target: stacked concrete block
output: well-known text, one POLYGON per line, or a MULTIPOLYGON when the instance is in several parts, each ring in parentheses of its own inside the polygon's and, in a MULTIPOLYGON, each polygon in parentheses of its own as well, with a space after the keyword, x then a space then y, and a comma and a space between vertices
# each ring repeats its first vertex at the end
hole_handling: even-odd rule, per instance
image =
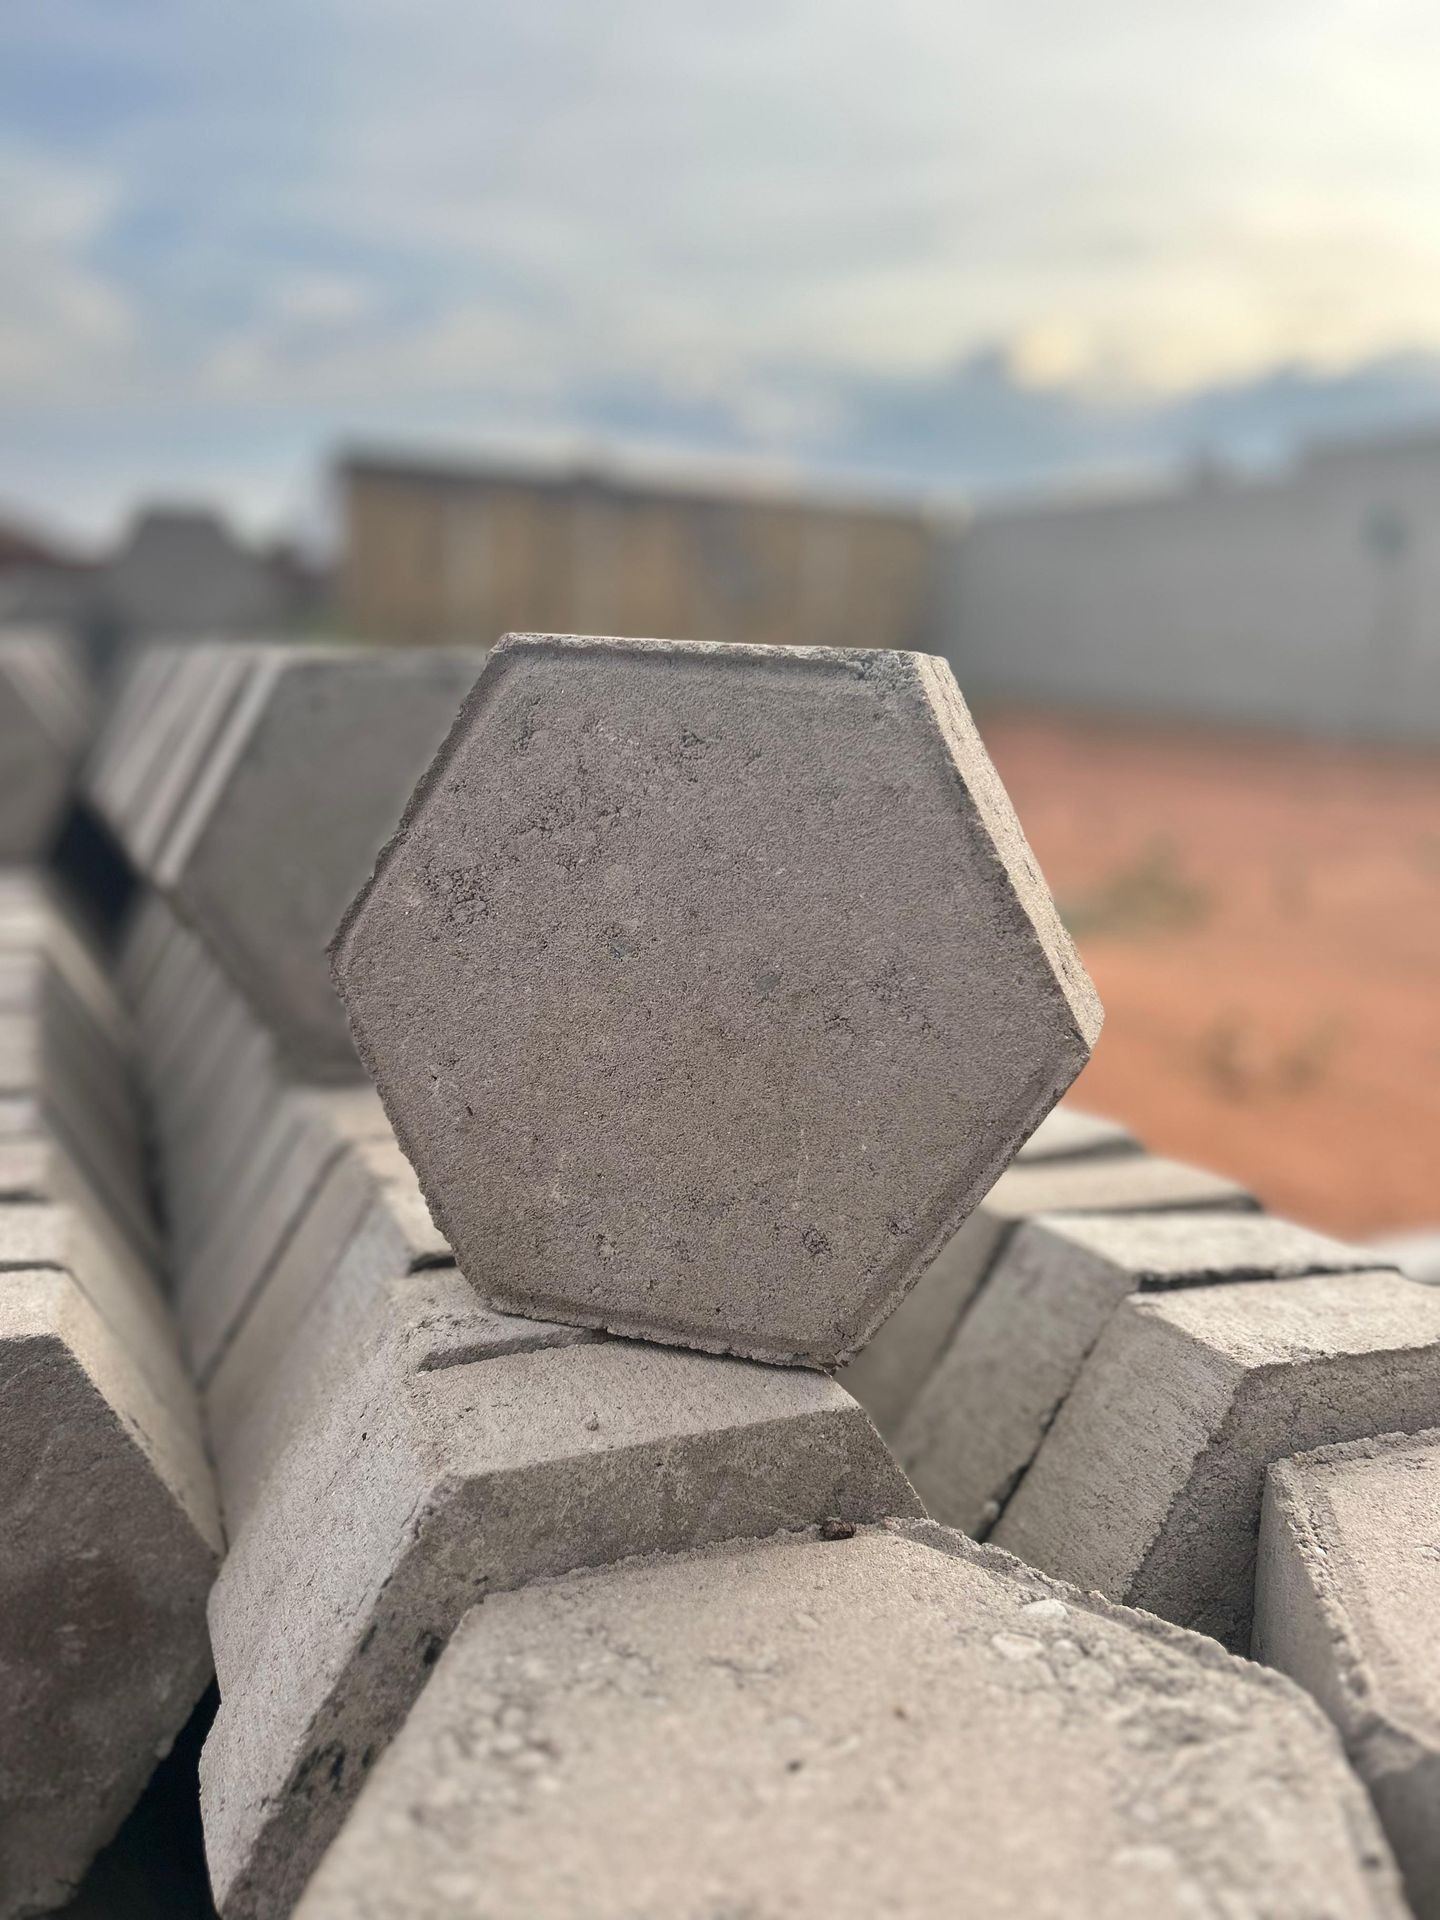
MULTIPOLYGON (((208 1256, 191 1261, 176 1294, 200 1376, 231 1550, 209 1608, 223 1702, 203 1762, 207 1844, 216 1891, 226 1915, 288 1911, 376 1755, 396 1729, 454 1623, 480 1592, 602 1559, 838 1516, 847 1523, 920 1507, 868 1420, 841 1388, 820 1377, 605 1341, 590 1332, 495 1313, 459 1275, 369 1091, 269 1081, 270 1097, 251 1100, 221 1064, 184 1109, 190 1141, 225 1141, 228 1103, 240 1097, 252 1145, 228 1163, 241 1200, 207 1182, 223 1225, 191 1224, 208 1256)), ((145 987, 165 930, 153 907, 138 926, 128 959, 146 1026, 163 1027, 167 988, 146 1008, 145 987)), ((168 1162, 182 1186, 204 1171, 193 1153, 168 1162)))
POLYGON ((252 1307, 206 1378, 205 1409, 227 1518, 234 1533, 242 1527, 276 1461, 285 1454, 296 1428, 318 1410, 325 1418, 368 1353, 396 1290, 416 1305, 419 1338, 450 1299, 473 1318, 479 1302, 459 1292, 448 1250, 431 1223, 412 1173, 396 1153, 359 1141, 343 1149, 270 1266, 252 1307))
MULTIPOLYGON (((346 1182, 367 1197, 377 1180, 398 1182, 414 1194, 413 1177, 400 1161, 378 1102, 363 1085, 307 1084, 288 1075, 274 1043, 201 942, 152 894, 137 913, 124 949, 121 974, 134 1005, 153 1108, 155 1135, 170 1224, 176 1310, 192 1368, 207 1386, 262 1295, 276 1263, 309 1254, 326 1273, 349 1232, 350 1216, 336 1199, 346 1182), (374 1160, 358 1172, 351 1149, 374 1160)), ((432 1230, 429 1238, 437 1254, 446 1251, 432 1230)))
POLYGON ((138 870, 194 930, 297 1073, 344 1077, 355 1069, 344 1021, 330 986, 324 951, 342 908, 360 883, 412 786, 484 662, 480 649, 394 651, 342 645, 279 646, 233 643, 142 655, 90 771, 89 795, 138 870))
POLYGON ((349 1380, 301 1429, 243 1524, 210 1607, 223 1704, 202 1758, 202 1797, 213 1883, 225 1915, 283 1914, 301 1889, 376 1758, 397 1730, 459 1619, 477 1600, 559 1572, 660 1549, 803 1526, 826 1517, 842 1525, 921 1509, 861 1409, 824 1376, 624 1342, 488 1313, 453 1268, 392 1288, 349 1380))
MULTIPOLYGON (((126 949, 126 977, 145 1041, 176 1252, 176 1302, 204 1402, 233 1547, 210 1606, 222 1703, 202 1764, 207 1847, 221 1909, 229 1916, 287 1912, 463 1614, 479 1595, 627 1556, 824 1523, 839 1531, 920 1505, 862 1409, 823 1374, 610 1339, 572 1320, 512 1316, 461 1277, 371 1094, 296 1079, 297 1050, 267 985, 238 992, 231 934, 178 885, 177 830, 133 825, 156 729, 194 741, 198 695, 158 669, 117 749, 97 763, 97 797, 156 878, 126 949)), ((717 1090, 735 1111, 721 1140, 734 1219, 688 1188, 668 1199, 702 1347, 757 1344, 775 1357, 817 1361, 858 1335, 908 1281, 918 1259, 1046 1111, 1083 1059, 1099 1016, 946 675, 929 662, 541 643, 511 648, 492 670, 506 715, 492 766, 470 701, 383 862, 384 925, 352 915, 343 950, 370 983, 390 962, 401 872, 448 906, 442 960, 411 1041, 449 1090, 445 1049, 477 1027, 470 949, 494 916, 528 968, 537 923, 524 902, 569 875, 578 928, 590 928, 603 893, 607 924, 667 895, 678 925, 664 964, 632 976, 625 1020, 638 1035, 688 987, 697 960, 711 981, 755 960, 728 1012, 737 1036, 717 1090), (846 1113, 806 1111, 801 1162, 785 1169, 791 1221, 757 1188, 756 1146, 734 1132, 742 1086, 790 1026, 801 1036, 782 1081, 802 1088, 805 1058, 870 1062, 846 1113), (848 837, 877 791, 890 812, 867 854, 879 893, 845 892, 848 837), (877 1157, 860 1205, 840 1190, 833 1159, 858 1125, 877 1157), (677 801, 695 782, 715 828, 699 885, 680 878, 697 847, 677 801), (462 843, 417 848, 428 798, 457 793, 462 843), (789 884, 770 860, 736 870, 736 850, 763 823, 775 858, 806 829, 789 884), (750 1260, 749 1298, 724 1298, 724 1250, 750 1260), (516 875, 504 899, 490 900, 475 871, 486 862, 516 875), (815 755, 868 767, 830 793, 815 755), (899 1105, 927 1061, 932 1069, 913 1128, 899 1105), (692 917, 717 886, 728 891, 708 929, 692 917), (507 838, 493 845, 484 811, 499 795, 507 838), (858 949, 867 966, 848 1003, 842 990, 858 949), (587 852, 605 840, 605 867, 586 878, 587 852), (876 1053, 904 1054, 900 1078, 876 1053), (777 733, 772 698, 792 716, 777 733)), ((516 1024, 528 993, 595 994, 556 951, 540 970, 491 980, 484 1019, 516 1024)), ((513 1075, 514 1118, 485 1136, 507 1150, 521 1124, 540 1141, 551 1095, 513 1075)), ((231 782, 214 741, 191 759, 189 815, 231 782)), ((568 1139, 598 1144, 591 1094, 573 1085, 554 1117, 568 1139)), ((394 955, 397 991, 437 934, 419 911, 394 955)), ((245 837, 213 835, 213 885, 244 869, 245 837)), ((674 1153, 663 1169, 631 1168, 653 1199, 678 1178, 674 1153)), ((558 1006, 535 1014, 564 1040, 558 1006)), ((419 1167, 433 1194, 434 1142, 419 1167)), ((645 1331, 678 1338, 659 1312, 645 1331)))
POLYGON ((133 1034, 85 936, 45 879, 15 874, 0 891, 0 1143, 4 1149, 6 1191, 16 1191, 30 1181, 51 1185, 51 1198, 81 1188, 94 1202, 94 1215, 114 1224, 145 1258, 154 1259, 156 1244, 147 1198, 132 1070, 133 1034))
POLYGON ((1022 1165, 1040 1161, 1074 1160, 1096 1154, 1108 1155, 1140 1151, 1139 1143, 1130 1130, 1112 1119, 1084 1111, 1068 1103, 1061 1103, 1050 1112, 1016 1154, 1015 1161, 1022 1165))
POLYGON ((1031 1463, 1115 1309, 1130 1295, 1185 1287, 1362 1271, 1375 1265, 1374 1256, 1266 1214, 1218 1209, 1202 1212, 1038 1216, 1017 1225, 993 1260, 979 1291, 897 1427, 894 1446, 932 1516, 983 1539, 1031 1463))
POLYGON ((627 1920, 634 1915, 943 1916, 1107 1915, 1264 1914, 1275 1920, 1404 1915, 1404 1902, 1372 1816, 1323 1720, 1297 1689, 1206 1642, 1059 1587, 958 1535, 912 1523, 835 1538, 770 1539, 548 1582, 489 1599, 466 1619, 300 1905, 301 1920, 449 1920, 481 1913, 524 1914, 532 1920, 627 1920))
MULTIPOLYGON (((946 672, 918 658, 521 637, 497 650, 401 815, 404 789, 478 665, 420 668, 413 731, 375 777, 362 824, 283 841, 322 765, 365 770, 403 685, 354 653, 247 649, 144 662, 93 770, 94 796, 151 884, 123 956, 149 1079, 174 1248, 174 1304, 202 1400, 232 1548, 209 1605, 222 1703, 201 1764, 207 1855, 224 1920, 290 1913, 878 1911, 1118 1911, 1399 1912, 1383 1844, 1314 1707, 1214 1645, 1248 1646, 1264 1473, 1300 1447, 1440 1423, 1440 1299, 1356 1251, 1264 1216, 1237 1185, 1146 1153, 1124 1129, 1056 1104, 1094 1040, 1099 1012, 946 672), (920 1524, 908 1461, 931 1507, 1050 1569, 1213 1636, 1208 1645, 1050 1584, 998 1553, 920 1524), (395 828, 335 939, 334 972, 381 1100, 363 1085, 314 984, 315 929, 395 828)), ((64 1208, 91 1147, 77 1116, 52 1158, 9 1168, 31 1217, 0 1249, 124 1292, 134 1339, 164 1311, 64 1208)), ((33 1003, 43 977, 0 962, 0 1002, 33 1003)), ((17 1100, 36 1061, 15 1041, 17 1100)))
POLYGON ((1131 1294, 1116 1309, 989 1538, 1032 1564, 1245 1649, 1250 1643, 1257 1537, 1266 1467, 1295 1452, 1390 1431, 1413 1432, 1440 1425, 1440 1294, 1390 1271, 1271 1280, 1262 1285, 1205 1285, 1172 1292, 1131 1294))
POLYGON ((1391 1840, 1417 1920, 1440 1916, 1440 1642, 1440 1430, 1411 1436, 1391 1435, 1305 1454, 1273 1465, 1267 1477, 1261 1528, 1253 1651, 1256 1657, 1291 1675, 1311 1693, 1334 1721, 1391 1840))
POLYGON ((211 1676, 204 1607, 222 1544, 193 1387, 182 1365, 154 1264, 156 1241, 143 1179, 126 1023, 96 951, 41 880, 12 873, 0 886, 0 1058, 13 1121, 0 1145, 0 1785, 0 1915, 39 1913, 62 1900, 129 1810, 211 1676))
POLYGON ((1173 1210, 1189 1213, 1255 1209, 1255 1199, 1235 1183, 1197 1167, 1139 1151, 1125 1132, 1061 1108, 1055 1113, 1050 1141, 1006 1170, 925 1272, 916 1288, 844 1371, 845 1384, 866 1407, 887 1439, 894 1441, 1014 1232, 1027 1220, 1049 1214, 1154 1215, 1173 1210))
POLYGON ((1383 1252, 1402 1270, 1418 1281, 1428 1284, 1440 1284, 1440 1231, 1421 1231, 1392 1236, 1383 1243, 1383 1252))
POLYGON ((1097 1004, 947 667, 925 655, 517 636, 498 647, 335 941, 335 972, 360 1048, 434 1212, 468 1278, 503 1309, 761 1360, 834 1366, 860 1347, 902 1298, 1084 1064, 1101 1020, 1097 1004))
MULTIPOLYGON (((177 1301, 199 1371, 231 1549, 209 1609, 223 1702, 202 1765, 207 1846, 217 1896, 226 1915, 285 1913, 461 1615, 478 1593, 601 1559, 836 1517, 848 1523, 920 1507, 862 1410, 828 1379, 598 1339, 592 1332, 497 1314, 459 1274, 369 1090, 294 1084, 270 1062, 253 1084, 227 1070, 223 1051, 207 1075, 161 1080, 157 1092, 170 1186, 197 1249, 178 1278, 177 1301), (206 1179, 205 1152, 226 1155, 227 1180, 206 1179), (238 1107, 247 1144, 233 1148, 238 1107), (162 1117, 183 1092, 182 1119, 162 1117), (205 1205, 182 1197, 198 1183, 205 1205)), ((204 950, 152 903, 135 926, 126 967, 158 1056, 173 998, 175 943, 200 967, 204 950)), ((212 1015, 231 990, 211 975, 212 1015)))
POLYGON ((0 635, 0 863, 40 859, 55 840, 91 725, 91 696, 74 647, 63 635, 42 631, 19 630, 0 635))

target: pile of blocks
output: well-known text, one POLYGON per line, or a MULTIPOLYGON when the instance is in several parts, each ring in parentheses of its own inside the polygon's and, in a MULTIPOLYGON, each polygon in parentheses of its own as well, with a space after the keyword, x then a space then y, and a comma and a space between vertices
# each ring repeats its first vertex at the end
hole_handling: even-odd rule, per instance
POLYGON ((73 661, 67 647, 33 636, 0 645, 0 731, 6 799, 18 768, 28 781, 0 828, 11 864, 0 869, 0 1913, 24 1914, 56 1908, 116 1830, 212 1675, 204 1609, 223 1546, 194 1387, 181 1360, 160 1282, 160 1248, 144 1170, 132 1032, 99 943, 39 865, 57 833, 77 754, 80 702, 69 699, 73 661))
POLYGON ((29 870, 0 894, 18 1143, 5 1211, 0 1361, 22 1383, 0 1473, 6 1591, 31 1581, 33 1625, 0 1623, 0 1674, 17 1658, 64 1709, 23 1707, 0 1761, 0 1918, 53 1908, 115 1826, 215 1668, 220 1698, 199 1771, 213 1897, 224 1918, 477 1915, 1367 1914, 1440 1913, 1440 1657, 1421 1623, 1440 1595, 1440 1291, 1265 1211, 1234 1183, 1146 1152, 1124 1129, 1059 1103, 1095 1043, 1101 1012, 947 669, 927 656, 514 636, 486 655, 219 644, 142 656, 89 759, 83 792, 136 877, 136 902, 110 956, 29 870), (142 1674, 133 1616, 89 1585, 104 1555, 171 1612, 142 1674), (165 1230, 150 1215, 132 1090, 139 1075, 165 1230), (82 1819, 76 1774, 108 1784, 82 1819))
POLYGON ((91 692, 77 651, 64 635, 38 630, 0 630, 0 865, 32 863, 47 853, 57 835, 80 761, 88 741, 93 719, 91 692))

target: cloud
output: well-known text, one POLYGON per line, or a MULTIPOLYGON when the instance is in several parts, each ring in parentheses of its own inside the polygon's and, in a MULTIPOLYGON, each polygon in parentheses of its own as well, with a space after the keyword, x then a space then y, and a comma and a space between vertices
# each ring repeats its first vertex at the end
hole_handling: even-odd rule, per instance
POLYGON ((19 146, 0 145, 0 378, 0 394, 35 403, 48 399, 73 400, 77 379, 119 369, 134 339, 134 321, 127 303, 85 257, 112 214, 116 196, 113 182, 90 170, 50 161, 19 146))
POLYGON ((64 470, 77 406, 88 406, 96 447, 126 448, 132 472, 220 473, 231 446, 238 495, 260 498, 267 444, 281 496, 280 464, 349 434, 635 438, 981 486, 1180 457, 1197 444, 1271 447, 1278 431, 1429 406, 1440 339, 1440 18, 1427 0, 1009 0, 730 0, 529 0, 310 1, 199 9, 180 0, 53 0, 0 18, 0 108, 14 135, 0 155, 0 406, 26 422, 24 445, 0 454, 3 483, 64 470))

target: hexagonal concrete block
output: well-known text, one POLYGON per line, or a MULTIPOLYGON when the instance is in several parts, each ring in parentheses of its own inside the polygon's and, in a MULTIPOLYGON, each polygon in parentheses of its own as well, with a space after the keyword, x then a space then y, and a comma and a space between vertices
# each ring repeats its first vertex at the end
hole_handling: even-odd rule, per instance
POLYGON ((34 1914, 59 1905, 127 1813, 211 1677, 204 1604, 220 1554, 219 1526, 199 1441, 158 1397, 124 1346, 69 1275, 53 1270, 0 1275, 0 1808, 0 1917, 34 1914))
POLYGON ((421 770, 444 735, 486 656, 478 649, 403 649, 315 644, 230 646, 210 650, 198 661, 160 656, 141 685, 142 707, 91 781, 92 794, 136 863, 197 932, 295 1065, 315 1075, 354 1071, 353 1053, 328 975, 325 950, 343 908, 363 880, 421 770))
POLYGON ((73 647, 59 634, 25 630, 0 637, 0 861, 29 860, 45 853, 55 835, 90 724, 90 699, 73 647))
POLYGON ((1099 1156, 1139 1152, 1140 1145, 1134 1134, 1119 1122, 1081 1110, 1066 1102, 1054 1107, 1015 1156, 1021 1163, 1064 1161, 1099 1156))
POLYGON ((664 1549, 803 1527, 834 1515, 844 1524, 922 1509, 864 1413, 832 1379, 492 1315, 452 1267, 399 1279, 365 1334, 366 1358, 293 1438, 239 1530, 211 1601, 210 1618, 222 1704, 201 1761, 202 1806, 214 1895, 226 1920, 282 1920, 344 1818, 371 1765, 402 1722, 457 1621, 477 1599, 548 1575, 664 1549))
POLYGON ((334 943, 335 974, 360 1047, 436 1217, 471 1282, 517 1312, 767 1360, 831 1366, 862 1346, 1086 1061, 1102 1014, 945 663, 923 655, 520 635, 498 647, 334 943))
POLYGON ((989 1539, 1028 1563, 1216 1638, 1241 1653, 1250 1647, 1259 1524, 1267 1467, 1276 1460, 1323 1445, 1389 1432, 1416 1432, 1440 1425, 1440 1295, 1391 1271, 1271 1280, 1262 1285, 1210 1285, 1163 1293, 1131 1293, 1115 1310, 989 1539))
POLYGON ((844 1382, 892 1443, 1010 1238, 1024 1221, 1041 1214, 1151 1214, 1178 1209, 1187 1211, 1255 1209, 1257 1201, 1236 1183, 1197 1167, 1140 1151, 1084 1154, 1070 1159, 1018 1156, 925 1271, 917 1285, 845 1373, 844 1382))
POLYGON ((1440 1430, 1413 1436, 1392 1435, 1319 1450, 1272 1465, 1267 1476, 1258 1553, 1253 1658, 1277 1667, 1305 1686, 1336 1723, 1353 1765, 1368 1788, 1396 1855, 1416 1920, 1438 1920, 1440 1905, 1440 1654, 1434 1626, 1440 1615, 1440 1555, 1435 1538, 1440 1510, 1440 1430))
POLYGON ((1377 1826, 1326 1725, 1294 1686, 1191 1636, 1081 1596, 940 1528, 903 1522, 840 1539, 779 1537, 568 1577, 491 1598, 468 1615, 299 1905, 300 1920, 468 1920, 484 1914, 533 1920, 904 1920, 1198 1920, 1203 1916, 1282 1920, 1403 1920, 1404 1902, 1377 1826))
POLYGON ((1043 1215, 1022 1222, 998 1252, 974 1301, 900 1422, 893 1444, 932 1517, 984 1538, 1033 1459, 1112 1314, 1129 1294, 1371 1270, 1379 1264, 1373 1252, 1336 1242, 1287 1221, 1254 1212, 1215 1210, 1145 1214, 1043 1215))

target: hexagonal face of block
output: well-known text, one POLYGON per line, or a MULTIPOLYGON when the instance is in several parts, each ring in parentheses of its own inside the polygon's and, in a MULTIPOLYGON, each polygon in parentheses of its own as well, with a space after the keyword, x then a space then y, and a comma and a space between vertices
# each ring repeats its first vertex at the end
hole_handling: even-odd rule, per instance
POLYGON ((1433 1920, 1440 1912, 1440 1657, 1433 1628, 1440 1613, 1440 1557, 1434 1545, 1436 1515, 1440 1513, 1440 1430, 1414 1436, 1389 1435, 1305 1454, 1272 1466, 1267 1477, 1258 1558, 1253 1656, 1287 1673, 1307 1688, 1337 1724, 1355 1769, 1368 1786, 1397 1857, 1417 1920, 1433 1920))
POLYGON ((867 1339, 1087 1059, 1101 1013, 946 666, 924 655, 515 636, 498 648, 334 944, 335 973, 356 1037, 437 1219, 469 1278, 496 1302, 524 1313, 775 1361, 833 1365, 867 1339))
POLYGON ((1019 1226, 999 1250, 972 1305, 911 1402, 893 1443, 933 1517, 983 1538, 1036 1454, 1112 1313, 1129 1294, 1367 1270, 1376 1257, 1264 1214, 1219 1209, 1209 1212, 1040 1216, 1019 1226))
POLYGON ((437 1653, 475 1597, 572 1569, 719 1538, 795 1529, 834 1515, 844 1523, 920 1512, 919 1503, 861 1410, 833 1380, 493 1316, 452 1268, 402 1281, 370 1324, 371 1356, 293 1438, 240 1528, 209 1611, 223 1703, 201 1762, 202 1798, 212 1885, 226 1920, 281 1920, 341 1822, 371 1763, 403 1721, 437 1653), (468 1315, 446 1304, 458 1293, 470 1301, 468 1315))
POLYGON ((1392 1272, 1376 1271, 1130 1295, 1114 1313, 989 1538, 1019 1558, 1084 1587, 1217 1637, 1239 1652, 1250 1646, 1258 1532, 1266 1469, 1272 1462, 1323 1444, 1385 1432, 1416 1432, 1440 1425, 1440 1296, 1392 1272))
POLYGON ((485 657, 479 650, 388 651, 368 648, 306 647, 263 650, 192 791, 180 799, 158 871, 159 880, 293 1060, 315 1073, 354 1064, 344 1020, 330 983, 324 950, 346 903, 360 884, 418 775, 443 737, 485 657))
POLYGON ((1185 1914, 1402 1918, 1406 1909, 1373 1818, 1321 1719, 1292 1686, 1186 1636, 1087 1600, 943 1530, 909 1523, 834 1541, 781 1537, 572 1577, 489 1598, 467 1617, 300 1903, 300 1920, 466 1920, 489 1913, 548 1920, 634 1920, 641 1915, 867 1920, 874 1916, 1174 1920, 1185 1914))
POLYGON ((6 1273, 0 1281, 0 1755, 0 1915, 48 1912, 72 1891, 97 1849, 110 1839, 211 1677, 204 1609, 221 1544, 198 1448, 152 1394, 118 1341, 65 1274, 53 1272, 6 1273))

